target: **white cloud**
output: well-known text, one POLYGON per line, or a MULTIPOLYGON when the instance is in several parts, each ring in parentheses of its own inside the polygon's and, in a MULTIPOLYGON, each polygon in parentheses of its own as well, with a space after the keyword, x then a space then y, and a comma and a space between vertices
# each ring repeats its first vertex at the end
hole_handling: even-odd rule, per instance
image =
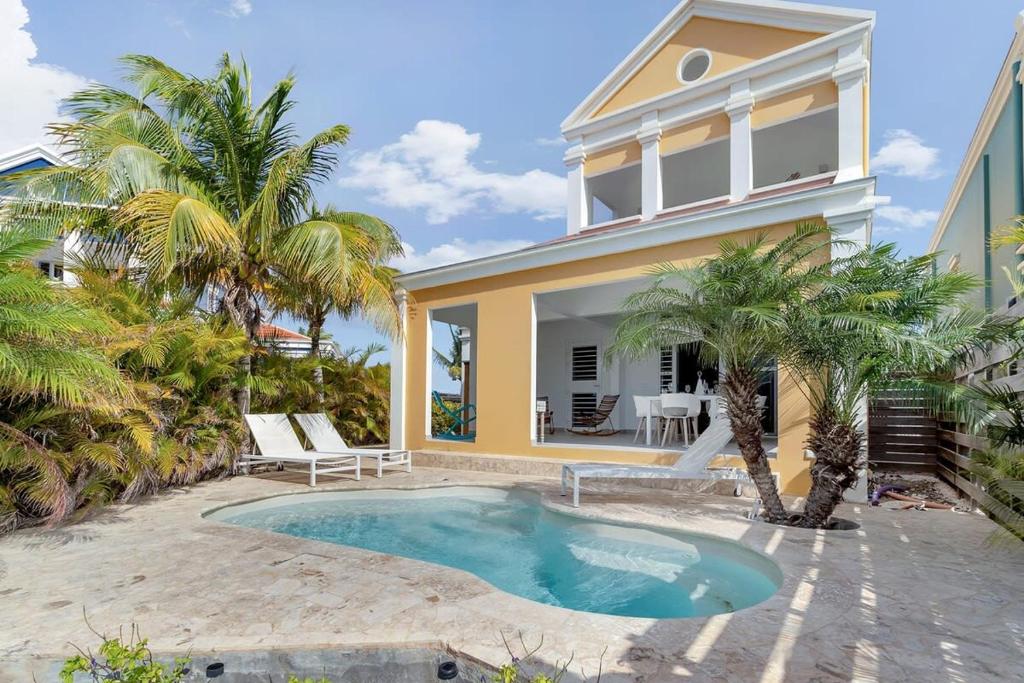
POLYGON ((885 222, 877 225, 874 229, 875 234, 891 234, 914 231, 924 228, 932 228, 941 213, 935 210, 923 209, 916 210, 908 207, 897 205, 888 205, 875 208, 876 221, 880 219, 885 222))
POLYGON ((235 18, 247 16, 252 12, 253 8, 250 0, 230 0, 228 9, 224 13, 231 17, 235 18))
POLYGON ((4 93, 4 104, 0 108, 0 153, 32 143, 44 141, 44 126, 60 119, 58 109, 60 100, 88 84, 86 79, 63 68, 35 61, 38 51, 31 35, 25 28, 29 21, 29 13, 20 0, 0 0, 0 92, 4 93))
POLYGON ((535 144, 540 146, 561 147, 565 146, 567 144, 564 138, 558 136, 556 137, 539 137, 534 140, 535 144))
POLYGON ((418 253, 412 245, 403 242, 405 256, 393 260, 391 265, 404 272, 412 272, 521 249, 531 246, 532 242, 524 240, 489 240, 469 241, 456 237, 452 242, 435 246, 423 253, 418 253))
POLYGON ((921 138, 907 129, 892 129, 885 132, 885 143, 871 159, 871 168, 880 172, 923 180, 930 180, 940 176, 939 161, 939 148, 926 146, 921 138))
POLYGON ((338 181, 342 186, 370 191, 370 200, 383 205, 410 210, 424 210, 428 223, 439 224, 461 215, 486 212, 508 214, 525 213, 540 221, 564 216, 566 189, 565 178, 537 169, 520 174, 509 174, 482 170, 469 158, 480 146, 481 134, 468 132, 460 124, 435 120, 421 120, 410 133, 403 134, 397 142, 355 156, 348 162, 352 173, 338 181))

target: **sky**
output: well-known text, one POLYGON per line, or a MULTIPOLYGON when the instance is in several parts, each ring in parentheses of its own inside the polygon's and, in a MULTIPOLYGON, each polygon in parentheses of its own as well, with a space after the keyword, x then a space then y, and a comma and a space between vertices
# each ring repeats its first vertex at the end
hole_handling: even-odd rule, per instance
MULTIPOLYGON (((334 2, 250 0, 96 0, 78 3, 37 0, 0 0, 0 143, 0 152, 44 139, 42 126, 60 117, 59 100, 90 81, 114 83, 119 79, 118 57, 130 53, 152 54, 185 72, 208 76, 223 53, 244 57, 253 72, 257 94, 291 71, 297 76, 293 119, 302 137, 339 122, 353 131, 336 178, 318 188, 318 201, 380 216, 399 229, 407 255, 394 265, 410 271, 517 248, 564 234, 565 181, 559 123, 677 3, 673 0, 432 0, 373 0, 334 2)), ((894 241, 909 255, 923 252, 1013 35, 1013 19, 1024 6, 1019 0, 846 0, 822 3, 877 11, 872 57, 871 170, 878 178, 878 193, 892 198, 875 216, 875 240, 894 241)), ((363 322, 332 319, 326 327, 343 349, 384 340, 363 322)))

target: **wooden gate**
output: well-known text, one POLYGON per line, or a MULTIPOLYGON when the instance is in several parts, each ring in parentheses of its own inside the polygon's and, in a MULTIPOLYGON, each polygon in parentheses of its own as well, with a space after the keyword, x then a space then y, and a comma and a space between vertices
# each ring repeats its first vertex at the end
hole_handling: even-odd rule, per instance
POLYGON ((869 401, 868 461, 871 466, 886 466, 934 470, 937 462, 938 427, 936 419, 921 396, 912 392, 891 390, 878 393, 869 401))

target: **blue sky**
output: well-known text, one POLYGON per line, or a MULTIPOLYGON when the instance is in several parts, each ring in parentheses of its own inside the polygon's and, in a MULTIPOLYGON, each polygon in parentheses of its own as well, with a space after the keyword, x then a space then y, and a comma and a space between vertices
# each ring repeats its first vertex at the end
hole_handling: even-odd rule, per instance
MULTIPOLYGON (((260 90, 291 70, 297 74, 295 121, 304 136, 336 122, 348 123, 353 133, 337 180, 320 188, 320 201, 378 214, 396 226, 411 250, 406 266, 419 267, 523 245, 562 234, 562 144, 557 140, 560 121, 676 4, 671 0, 450 1, 274 2, 267 0, 93 0, 88 3, 0 0, 0 89, 9 97, 0 114, 0 151, 40 139, 41 124, 54 118, 58 98, 89 80, 115 82, 118 56, 134 52, 153 54, 184 71, 207 75, 222 52, 246 56, 260 90)), ((873 52, 871 142, 880 194, 892 196, 892 206, 876 220, 876 238, 896 241, 909 254, 923 251, 1011 38, 1019 0, 986 0, 968 5, 954 0, 846 0, 831 4, 871 9, 878 13, 873 52)), ((332 320, 328 327, 343 347, 365 344, 377 336, 360 322, 332 320)))

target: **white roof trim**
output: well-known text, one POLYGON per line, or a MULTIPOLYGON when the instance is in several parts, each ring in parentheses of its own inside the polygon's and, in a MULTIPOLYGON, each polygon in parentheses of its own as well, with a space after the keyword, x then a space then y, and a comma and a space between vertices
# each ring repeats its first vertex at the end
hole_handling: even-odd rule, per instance
POLYGON ((597 110, 613 95, 674 35, 694 16, 774 26, 794 30, 831 33, 863 23, 873 26, 875 15, 872 11, 852 10, 776 0, 684 0, 663 19, 646 38, 615 67, 612 71, 569 115, 561 124, 564 131, 582 123, 597 110))
POLYGON ((1001 67, 964 156, 929 243, 926 253, 932 253, 936 251, 955 210, 958 206, 964 191, 988 141, 1009 98, 1013 84, 1011 68, 1013 62, 1024 57, 1024 11, 1017 17, 1015 25, 1016 33, 1001 67))
POLYGON ((0 173, 9 169, 37 159, 42 159, 56 166, 68 165, 70 161, 48 146, 40 144, 32 144, 0 155, 0 173))
POLYGON ((836 215, 862 211, 870 213, 874 206, 875 179, 870 177, 734 204, 689 215, 660 218, 634 226, 542 244, 515 251, 400 275, 395 280, 405 290, 412 291, 514 272, 712 236, 824 215, 836 215))

